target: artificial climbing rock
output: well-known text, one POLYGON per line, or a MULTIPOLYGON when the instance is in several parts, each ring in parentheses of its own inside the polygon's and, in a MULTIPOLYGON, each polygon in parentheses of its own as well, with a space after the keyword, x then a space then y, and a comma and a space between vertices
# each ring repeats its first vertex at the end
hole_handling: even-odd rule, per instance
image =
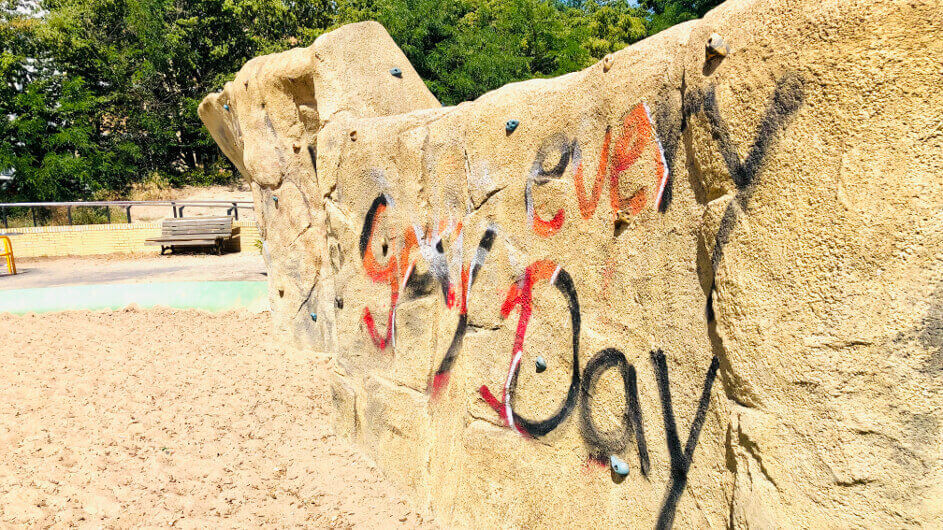
POLYGON ((447 526, 491 527, 630 526, 889 527, 943 525, 943 181, 943 141, 938 110, 943 108, 943 12, 937 2, 824 0, 819 2, 730 0, 700 19, 670 29, 570 75, 509 85, 456 107, 442 109, 380 25, 354 24, 321 36, 311 47, 253 59, 221 93, 206 96, 199 113, 217 142, 252 185, 270 273, 275 321, 298 342, 333 354, 332 391, 338 431, 357 443, 447 526), (510 135, 508 117, 524 125, 510 135))

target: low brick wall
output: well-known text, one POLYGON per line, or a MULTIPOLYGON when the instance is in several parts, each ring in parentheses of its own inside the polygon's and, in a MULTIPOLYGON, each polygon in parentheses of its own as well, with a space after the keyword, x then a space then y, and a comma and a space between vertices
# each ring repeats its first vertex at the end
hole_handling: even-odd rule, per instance
MULTIPOLYGON (((160 222, 141 222, 139 223, 15 228, 8 231, 19 234, 10 236, 16 258, 49 256, 90 255, 143 252, 148 253, 159 253, 160 246, 145 246, 145 239, 159 236, 161 231, 160 222)), ((230 250, 243 251, 256 251, 254 244, 260 237, 255 221, 236 221, 233 226, 238 227, 238 237, 230 250)))

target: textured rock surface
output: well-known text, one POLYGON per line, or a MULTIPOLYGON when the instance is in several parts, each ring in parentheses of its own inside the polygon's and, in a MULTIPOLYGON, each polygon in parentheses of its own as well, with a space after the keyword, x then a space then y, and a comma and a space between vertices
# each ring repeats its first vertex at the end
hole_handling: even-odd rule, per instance
POLYGON ((207 96, 199 112, 221 147, 252 184, 266 246, 278 325, 302 343, 333 352, 336 425, 449 526, 544 527, 602 525, 801 527, 943 525, 943 144, 942 10, 939 1, 729 1, 706 16, 643 41, 584 71, 553 79, 512 84, 456 107, 441 108, 381 26, 371 23, 349 25, 319 38, 311 47, 254 59, 221 93, 207 96), (708 58, 705 46, 713 32, 721 36, 729 53, 708 58), (627 465, 628 477, 608 470, 611 455, 627 465))

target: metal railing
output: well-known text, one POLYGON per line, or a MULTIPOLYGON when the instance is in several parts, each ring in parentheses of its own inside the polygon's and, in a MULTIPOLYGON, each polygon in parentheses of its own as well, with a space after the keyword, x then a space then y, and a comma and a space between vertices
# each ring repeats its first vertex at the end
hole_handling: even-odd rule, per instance
POLYGON ((121 207, 125 208, 128 223, 131 223, 131 208, 137 206, 171 206, 174 218, 182 217, 184 208, 190 207, 213 208, 226 208, 227 215, 233 216, 235 220, 239 220, 238 209, 253 209, 252 201, 190 200, 166 200, 132 201, 85 201, 63 202, 40 202, 0 203, 0 215, 5 229, 9 228, 8 221, 7 208, 29 208, 32 216, 33 226, 39 226, 36 215, 36 208, 65 207, 67 210, 68 225, 72 225, 72 209, 78 207, 106 207, 107 222, 111 222, 111 207, 121 207))

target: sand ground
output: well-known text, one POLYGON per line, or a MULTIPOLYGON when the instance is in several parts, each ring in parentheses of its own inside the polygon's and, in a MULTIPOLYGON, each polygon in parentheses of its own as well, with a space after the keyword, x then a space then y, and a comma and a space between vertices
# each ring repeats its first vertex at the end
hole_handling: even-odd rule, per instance
POLYGON ((22 316, 0 315, 0 492, 0 526, 161 527, 285 527, 350 528, 431 527, 434 523, 409 507, 393 486, 383 480, 375 466, 332 433, 326 359, 315 354, 288 350, 277 343, 267 314, 253 316, 243 311, 211 314, 192 310, 130 309, 114 312, 72 312, 22 316))

